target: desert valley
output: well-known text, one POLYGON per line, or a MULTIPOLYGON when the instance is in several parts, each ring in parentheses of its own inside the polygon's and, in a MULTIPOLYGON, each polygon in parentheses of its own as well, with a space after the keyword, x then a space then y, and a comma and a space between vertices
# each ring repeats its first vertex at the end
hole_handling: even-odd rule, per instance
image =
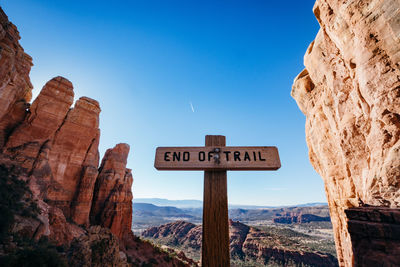
MULTIPOLYGON (((327 202, 292 205, 228 205, 228 220, 223 221, 227 226, 227 266, 341 266, 400 266, 400 5, 398 0, 339 1, 316 0, 313 11, 320 28, 314 40, 305 51, 304 68, 294 79, 291 95, 305 117, 305 136, 311 165, 322 178, 327 202)), ((115 115, 112 110, 101 110, 102 103, 81 94, 84 89, 74 88, 73 81, 61 76, 50 77, 41 90, 34 94, 31 69, 36 59, 27 54, 19 41, 23 35, 0 7, 0 266, 166 266, 212 266, 202 252, 204 234, 209 227, 204 227, 204 211, 211 211, 211 220, 220 221, 222 212, 214 210, 200 200, 170 200, 158 198, 141 198, 133 195, 135 169, 128 165, 128 157, 137 144, 117 143, 100 154, 101 135, 115 142, 108 134, 100 133, 100 112, 115 115)), ((161 159, 168 163, 188 164, 193 159, 216 167, 204 167, 206 182, 218 180, 225 174, 224 194, 226 198, 226 170, 248 168, 243 164, 263 164, 271 159, 274 171, 280 167, 277 147, 273 157, 267 158, 262 147, 260 151, 235 148, 232 152, 220 151, 225 142, 207 153, 204 147, 193 149, 200 153, 165 151, 161 159), (227 162, 230 167, 220 167, 227 162)), ((312 194, 311 185, 299 182, 297 193, 312 194)), ((119 136, 124 130, 113 130, 129 123, 114 123, 110 132, 119 136)), ((148 139, 158 134, 164 138, 168 131, 145 132, 148 139)), ((233 121, 251 121, 249 114, 233 117, 233 121)), ((149 185, 146 189, 150 196, 159 192, 149 185)), ((147 121, 134 127, 156 127, 147 121)), ((244 178, 240 185, 244 187, 253 180, 244 178)), ((209 106, 218 106, 222 99, 218 99, 209 106)), ((180 114, 170 121, 184 120, 180 114)), ((138 99, 147 94, 138 90, 138 99)), ((260 185, 255 183, 253 190, 258 192, 260 185)), ((196 113, 191 101, 191 116, 196 113)), ((273 188, 280 194, 284 188, 273 188)), ((161 116, 165 109, 156 114, 161 116)), ((261 124, 271 124, 266 120, 261 124)))
MULTIPOLYGON (((258 207, 242 208, 230 208, 229 213, 231 266, 337 266, 336 254, 332 226, 330 222, 328 206, 323 203, 314 203, 293 207, 278 207, 262 208, 258 207)), ((194 205, 202 203, 191 201, 171 201, 159 199, 140 199, 133 202, 133 230, 135 234, 164 248, 173 249, 178 253, 183 252, 189 257, 198 262, 200 260, 202 209, 194 205), (136 203, 136 201, 151 202, 159 204, 176 204, 183 208, 168 206, 159 206, 149 203, 136 203)))

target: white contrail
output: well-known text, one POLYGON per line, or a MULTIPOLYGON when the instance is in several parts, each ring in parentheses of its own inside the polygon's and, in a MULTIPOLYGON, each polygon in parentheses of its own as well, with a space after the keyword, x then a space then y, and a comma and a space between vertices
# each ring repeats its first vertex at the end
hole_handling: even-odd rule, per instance
POLYGON ((191 109, 193 113, 195 112, 194 109, 192 102, 190 102, 191 109))

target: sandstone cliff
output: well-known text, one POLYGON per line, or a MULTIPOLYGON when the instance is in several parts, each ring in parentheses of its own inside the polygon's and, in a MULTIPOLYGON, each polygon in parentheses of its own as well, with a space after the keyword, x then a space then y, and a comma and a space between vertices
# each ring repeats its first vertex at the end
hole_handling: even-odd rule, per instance
POLYGON ((30 81, 29 74, 32 64, 32 58, 25 53, 19 42, 20 37, 16 26, 11 23, 5 13, 1 9, 0 14, 0 45, 1 49, 0 66, 0 147, 3 146, 6 139, 15 126, 24 119, 28 105, 27 103, 31 100, 31 95, 32 85, 30 81))
POLYGON ((294 223, 305 223, 323 221, 329 222, 330 221, 330 217, 323 217, 311 214, 304 214, 300 213, 286 212, 288 213, 281 214, 271 220, 275 223, 293 224, 294 223))
MULTIPOLYGON (((132 195, 131 188, 133 180, 131 170, 126 167, 129 148, 128 144, 117 144, 114 148, 107 150, 100 166, 98 149, 100 136, 99 123, 100 106, 97 101, 87 97, 81 97, 74 103, 73 83, 62 77, 55 77, 46 83, 35 100, 30 104, 32 87, 29 76, 32 60, 19 44, 20 35, 0 7, 0 151, 1 181, 3 185, 12 185, 9 189, 19 191, 17 200, 13 199, 15 207, 0 204, 2 211, 7 212, 9 221, 1 220, 0 263, 8 253, 17 253, 22 245, 16 241, 25 238, 36 242, 47 238, 54 245, 65 247, 68 251, 67 255, 63 254, 71 265, 92 266, 125 266, 130 263, 137 265, 155 263, 165 266, 185 266, 184 262, 174 258, 135 237, 131 232, 132 214, 132 195), (10 174, 14 169, 18 169, 17 180, 10 184, 10 174), (23 186, 25 180, 30 189, 23 186), (9 236, 2 236, 8 231, 9 236), (12 220, 12 226, 7 226, 12 220)), ((2 201, 7 202, 3 196, 2 201)))
POLYGON ((314 41, 310 44, 304 57, 305 69, 295 78, 292 94, 301 110, 306 116, 306 136, 311 163, 324 180, 326 193, 329 204, 332 223, 334 228, 338 257, 341 266, 352 266, 354 254, 347 224, 346 209, 361 206, 381 206, 395 208, 400 207, 400 156, 400 44, 400 2, 395 0, 340 1, 330 0, 317 0, 314 6, 314 13, 321 27, 314 41))
POLYGON ((119 144, 112 149, 107 150, 104 157, 101 165, 99 169, 99 173, 94 190, 94 195, 91 212, 93 224, 98 224, 111 229, 114 234, 121 238, 131 231, 132 217, 132 196, 131 187, 133 180, 131 170, 126 168, 127 158, 129 150, 129 146, 125 144, 119 144))
MULTIPOLYGON (((99 119, 100 107, 96 100, 85 97, 80 98, 75 104, 73 108, 70 107, 73 101, 73 91, 72 84, 64 78, 56 77, 49 81, 44 87, 27 112, 25 119, 10 133, 2 152, 27 170, 32 190, 36 198, 44 201, 42 208, 48 213, 50 230, 55 222, 70 220, 77 224, 86 226, 90 225, 89 217, 93 202, 93 209, 98 213, 98 205, 101 211, 99 218, 90 223, 110 228, 112 232, 120 238, 130 232, 131 218, 131 206, 132 196, 131 192, 132 178, 130 170, 126 168, 126 162, 130 146, 121 143, 106 153, 102 166, 98 170, 99 158, 98 146, 99 142, 99 119), (99 199, 93 199, 93 195, 99 195, 99 189, 102 195, 101 204, 99 199), (123 153, 119 152, 123 146, 123 153), (54 219, 55 214, 58 219, 54 219)), ((69 242, 76 236, 67 233, 63 235, 49 235, 55 238, 58 244, 69 242)), ((58 224, 55 229, 60 230, 58 224)))

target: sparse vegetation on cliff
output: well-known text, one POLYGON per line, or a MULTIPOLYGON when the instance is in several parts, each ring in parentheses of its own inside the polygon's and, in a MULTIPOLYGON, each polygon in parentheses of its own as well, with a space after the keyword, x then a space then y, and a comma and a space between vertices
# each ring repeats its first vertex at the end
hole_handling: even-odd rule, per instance
POLYGON ((0 242, 3 242, 6 237, 10 235, 10 229, 14 222, 14 216, 19 215, 25 217, 36 217, 39 211, 35 202, 31 200, 32 194, 27 185, 27 183, 19 178, 22 174, 23 170, 17 166, 11 165, 0 164, 0 238, 0 242))
POLYGON ((20 179, 24 174, 24 170, 18 166, 11 164, 0 164, 0 256, 0 266, 7 266, 11 267, 24 266, 47 266, 62 267, 67 266, 65 259, 60 254, 55 246, 48 242, 48 239, 44 237, 37 242, 13 232, 12 227, 15 222, 15 216, 19 216, 27 218, 34 218, 39 214, 39 210, 36 204, 32 199, 32 193, 24 180, 20 179))
POLYGON ((18 240, 14 243, 10 243, 8 245, 14 244, 14 251, 4 256, 0 257, 0 266, 9 267, 34 267, 41 266, 64 267, 68 267, 67 262, 64 256, 56 249, 60 249, 48 242, 47 238, 43 238, 38 242, 34 242, 31 240, 24 239, 18 240))

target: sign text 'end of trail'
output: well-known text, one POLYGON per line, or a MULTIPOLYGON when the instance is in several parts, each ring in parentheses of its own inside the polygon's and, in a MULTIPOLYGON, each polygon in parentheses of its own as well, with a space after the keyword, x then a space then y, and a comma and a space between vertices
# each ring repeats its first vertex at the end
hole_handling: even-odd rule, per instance
POLYGON ((155 168, 159 170, 204 170, 204 182, 202 238, 202 254, 201 261, 203 267, 212 267, 217 266, 226 267, 230 267, 228 209, 227 186, 227 170, 277 170, 281 166, 277 147, 225 147, 226 141, 225 136, 217 135, 207 135, 205 139, 205 147, 160 147, 156 148, 155 168))
POLYGON ((281 166, 277 147, 257 146, 259 147, 227 147, 223 146, 219 147, 208 146, 206 147, 158 147, 156 151, 155 164, 155 168, 159 170, 245 170, 277 170, 281 166))

